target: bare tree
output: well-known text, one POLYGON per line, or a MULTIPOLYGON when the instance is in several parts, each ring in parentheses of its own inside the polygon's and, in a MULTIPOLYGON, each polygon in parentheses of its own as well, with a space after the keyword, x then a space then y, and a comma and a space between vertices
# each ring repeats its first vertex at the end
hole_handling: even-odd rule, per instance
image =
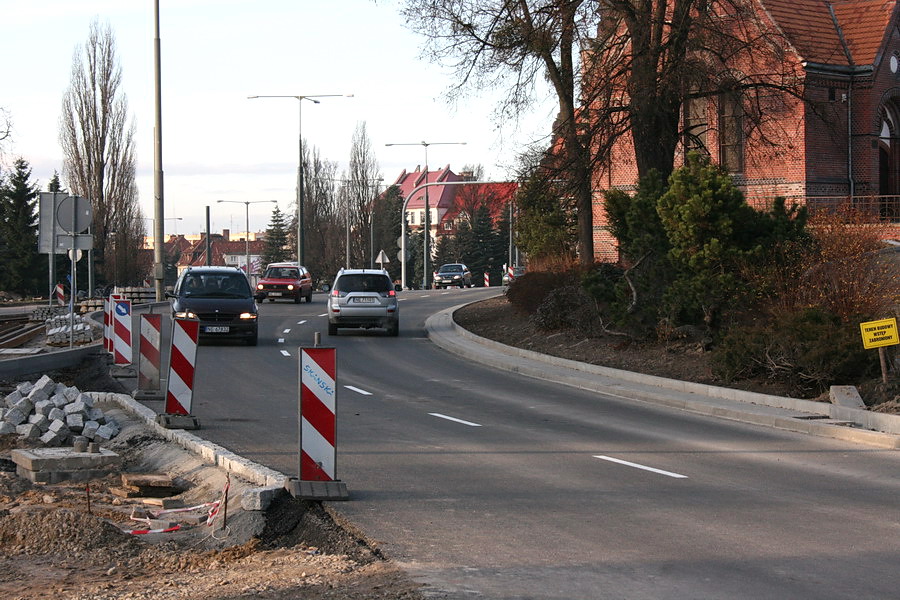
POLYGON ((121 70, 117 60, 115 39, 109 26, 103 27, 95 20, 91 25, 86 46, 77 48, 74 54, 70 84, 63 98, 60 126, 60 140, 64 155, 63 174, 72 193, 86 197, 91 201, 94 213, 93 228, 95 252, 106 280, 115 280, 121 283, 143 278, 138 259, 143 244, 144 228, 135 181, 136 161, 134 143, 134 123, 128 123, 128 102, 120 90, 121 70))
POLYGON ((746 135, 756 134, 761 142, 778 139, 779 134, 765 125, 792 100, 802 98, 801 80, 792 61, 784 60, 789 48, 780 32, 764 24, 753 0, 407 0, 404 14, 413 28, 426 36, 432 59, 451 65, 457 78, 451 96, 469 87, 486 88, 506 87, 505 97, 499 108, 502 116, 515 118, 521 108, 531 104, 534 85, 540 76, 551 82, 560 108, 552 130, 553 142, 543 169, 576 213, 579 260, 585 265, 593 261, 592 173, 608 164, 612 150, 624 136, 630 136, 637 170, 641 178, 656 169, 664 178, 672 171, 679 142, 689 136, 696 142, 702 132, 680 129, 686 102, 730 94, 736 98, 746 135))
POLYGON ((369 267, 369 242, 372 224, 372 212, 382 175, 375 156, 371 140, 368 136, 366 122, 359 122, 355 130, 352 139, 348 176, 344 179, 341 193, 343 202, 342 211, 349 224, 350 240, 349 260, 351 267, 369 267))

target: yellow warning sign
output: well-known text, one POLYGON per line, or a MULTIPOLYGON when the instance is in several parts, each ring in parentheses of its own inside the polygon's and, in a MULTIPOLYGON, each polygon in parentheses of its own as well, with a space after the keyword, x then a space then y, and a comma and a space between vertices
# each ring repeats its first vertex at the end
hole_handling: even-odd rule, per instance
POLYGON ((893 345, 900 343, 900 337, 898 337, 898 332, 896 318, 889 318, 880 320, 861 323, 860 326, 864 347, 865 349, 869 349, 893 345))

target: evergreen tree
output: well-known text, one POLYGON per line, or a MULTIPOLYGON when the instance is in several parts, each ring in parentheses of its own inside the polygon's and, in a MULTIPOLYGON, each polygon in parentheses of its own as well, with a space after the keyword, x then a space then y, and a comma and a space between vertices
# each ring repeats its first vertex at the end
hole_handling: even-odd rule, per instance
POLYGON ((15 160, 13 172, 0 184, 0 239, 4 240, 4 245, 0 249, 0 263, 3 267, 0 271, 0 289, 23 294, 35 294, 38 290, 38 226, 37 203, 39 188, 30 181, 32 171, 27 162, 22 158, 15 160))
POLYGON ((434 265, 438 268, 442 265, 449 263, 454 263, 459 261, 456 249, 456 241, 452 236, 444 235, 439 237, 435 246, 435 254, 433 259, 434 265))
POLYGON ((497 234, 493 227, 493 221, 488 210, 484 205, 476 210, 472 231, 472 241, 469 254, 465 262, 472 272, 473 280, 483 281, 485 272, 490 272, 492 281, 496 278, 499 283, 499 268, 503 261, 501 256, 498 261, 497 248, 497 234))
POLYGON ((263 257, 264 264, 286 261, 290 255, 290 251, 288 248, 288 236, 287 225, 285 221, 285 216, 276 205, 272 213, 272 217, 266 233, 266 242, 263 257))

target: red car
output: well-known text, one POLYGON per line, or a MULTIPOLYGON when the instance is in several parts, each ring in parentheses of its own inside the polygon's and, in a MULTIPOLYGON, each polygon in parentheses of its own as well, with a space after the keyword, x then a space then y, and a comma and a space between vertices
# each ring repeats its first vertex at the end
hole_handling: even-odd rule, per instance
POLYGON ((290 299, 298 304, 304 297, 308 303, 312 301, 312 282, 310 273, 306 268, 295 262, 285 262, 283 263, 273 263, 268 265, 265 272, 256 286, 256 298, 261 301, 267 299, 271 302, 283 298, 290 299))

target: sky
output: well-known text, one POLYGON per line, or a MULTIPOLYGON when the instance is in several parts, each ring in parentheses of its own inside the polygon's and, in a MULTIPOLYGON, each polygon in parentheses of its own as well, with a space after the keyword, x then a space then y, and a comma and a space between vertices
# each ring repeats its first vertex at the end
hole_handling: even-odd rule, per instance
MULTIPOLYGON (((452 105, 445 94, 454 81, 450 71, 421 57, 425 39, 407 28, 397 0, 160 0, 162 149, 165 233, 197 233, 205 229, 205 211, 209 206, 212 231, 244 231, 248 200, 251 232, 266 229, 275 201, 283 212, 293 212, 300 137, 345 170, 355 129, 364 122, 386 185, 395 181, 403 169, 412 170, 425 163, 425 141, 432 170, 449 164, 456 173, 466 164, 482 165, 487 178, 498 181, 511 177, 517 154, 526 144, 546 137, 557 109, 547 88, 535 91, 536 106, 516 121, 499 121, 494 114, 499 95, 474 92, 452 105), (314 95, 337 94, 301 105, 293 98, 247 98, 254 95, 314 95)), ((139 201, 145 217, 153 217, 154 71, 154 0, 0 0, 0 53, 4 58, 0 105, 13 120, 13 136, 3 144, 0 166, 5 171, 19 156, 31 164, 34 180, 44 191, 55 170, 62 174, 62 153, 58 139, 62 98, 70 83, 74 54, 86 44, 92 20, 110 26, 115 36, 124 92, 135 127, 139 201)))

